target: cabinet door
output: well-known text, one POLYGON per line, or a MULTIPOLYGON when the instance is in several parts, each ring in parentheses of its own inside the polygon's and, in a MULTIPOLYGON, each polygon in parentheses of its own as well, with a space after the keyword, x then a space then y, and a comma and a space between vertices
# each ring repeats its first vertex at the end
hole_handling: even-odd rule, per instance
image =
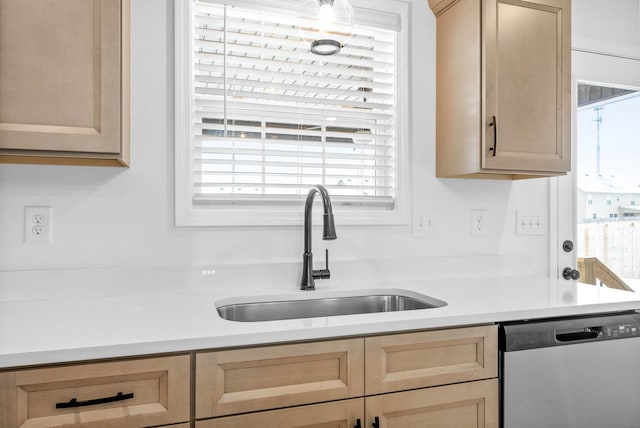
POLYGON ((377 416, 380 428, 498 428, 498 379, 487 380, 465 383, 369 397, 365 399, 366 423, 362 426, 371 427, 377 416))
POLYGON ((0 373, 0 428, 11 428, 75 426, 90 428, 134 428, 184 422, 190 419, 190 359, 188 355, 166 357, 19 370, 0 373))
POLYGON ((366 361, 365 394, 369 395, 438 385, 497 377, 497 356, 498 352, 497 337, 497 325, 484 326, 370 337, 365 338, 366 361))
POLYGON ((360 398, 329 403, 304 406, 299 407, 219 418, 196 422, 196 428, 245 428, 250 427, 273 428, 353 428, 359 419, 363 424, 364 399, 360 398))
POLYGON ((196 354, 196 419, 304 404, 362 396, 364 387, 363 375, 364 367, 364 339, 350 339, 323 342, 305 343, 202 353, 196 354))
POLYGON ((485 0, 483 13, 485 78, 483 90, 486 95, 482 144, 482 165, 484 169, 542 172, 564 172, 570 169, 571 84, 570 67, 570 0, 540 0, 532 1, 510 0, 485 0))
POLYGON ((116 165, 126 165, 128 161, 128 120, 129 89, 128 62, 129 0, 0 0, 0 122, 0 162, 69 163, 116 165))

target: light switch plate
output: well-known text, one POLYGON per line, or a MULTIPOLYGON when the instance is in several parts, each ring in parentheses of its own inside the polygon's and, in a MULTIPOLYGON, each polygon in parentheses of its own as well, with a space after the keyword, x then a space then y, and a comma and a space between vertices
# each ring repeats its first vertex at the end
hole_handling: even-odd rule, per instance
POLYGON ((516 210, 516 234, 520 235, 537 236, 546 234, 546 227, 545 218, 542 213, 538 213, 533 211, 520 210, 516 210))
POLYGON ((483 209, 472 209, 471 212, 471 236, 476 237, 482 237, 487 236, 487 211, 483 209))

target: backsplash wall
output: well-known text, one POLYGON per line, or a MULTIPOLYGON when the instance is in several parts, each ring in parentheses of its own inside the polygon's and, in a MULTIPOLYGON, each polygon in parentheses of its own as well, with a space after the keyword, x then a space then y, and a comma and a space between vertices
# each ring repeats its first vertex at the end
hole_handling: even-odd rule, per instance
MULTIPOLYGON (((252 263, 294 263, 302 260, 302 227, 175 228, 173 214, 174 180, 173 133, 173 0, 131 0, 131 169, 88 167, 0 165, 0 270, 125 266, 180 266, 252 263), (24 244, 23 239, 23 211, 25 205, 49 205, 53 207, 53 243, 46 245, 24 244)), ((332 259, 347 267, 349 260, 408 258, 459 258, 466 262, 459 268, 466 276, 490 257, 525 260, 530 273, 548 275, 549 236, 516 236, 515 231, 515 210, 533 210, 543 213, 547 225, 550 179, 510 181, 435 179, 435 19, 425 0, 411 0, 411 91, 412 95, 411 140, 411 205, 431 215, 434 223, 434 237, 414 239, 411 225, 384 227, 345 226, 338 229, 339 240, 327 243, 332 259), (470 209, 486 209, 488 236, 471 237, 470 209)), ((319 232, 314 234, 314 250, 320 262, 324 242, 320 241, 319 232)), ((436 262, 429 269, 438 270, 436 262)))

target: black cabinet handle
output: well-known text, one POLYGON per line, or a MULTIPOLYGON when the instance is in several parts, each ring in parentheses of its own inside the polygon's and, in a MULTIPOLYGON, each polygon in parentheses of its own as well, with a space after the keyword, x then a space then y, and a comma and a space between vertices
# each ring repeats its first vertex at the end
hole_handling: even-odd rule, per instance
POLYGON ((68 402, 56 403, 56 409, 72 408, 79 407, 89 406, 120 401, 126 400, 134 398, 134 393, 129 393, 125 394, 119 391, 115 396, 101 398, 83 401, 78 401, 77 398, 73 398, 68 402))
POLYGON ((495 158, 497 150, 497 124, 496 115, 492 116, 492 123, 489 124, 489 126, 494 128, 494 130, 493 147, 489 148, 489 152, 490 150, 495 158))
POLYGON ((377 417, 374 417, 374 421, 372 425, 373 428, 380 428, 380 426, 379 417, 375 416, 377 417))
POLYGON ((355 423, 354 428, 362 428, 361 424, 361 420, 358 418, 356 421, 356 425, 355 423))

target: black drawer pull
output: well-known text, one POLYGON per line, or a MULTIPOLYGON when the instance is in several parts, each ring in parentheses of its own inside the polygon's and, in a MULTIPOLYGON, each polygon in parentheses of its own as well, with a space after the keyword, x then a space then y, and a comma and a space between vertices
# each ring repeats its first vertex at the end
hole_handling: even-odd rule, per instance
POLYGON ((56 409, 72 408, 79 407, 89 406, 120 401, 126 400, 134 398, 134 393, 129 393, 125 394, 119 391, 115 396, 101 398, 84 401, 78 401, 77 398, 73 398, 68 402, 56 403, 56 409))

